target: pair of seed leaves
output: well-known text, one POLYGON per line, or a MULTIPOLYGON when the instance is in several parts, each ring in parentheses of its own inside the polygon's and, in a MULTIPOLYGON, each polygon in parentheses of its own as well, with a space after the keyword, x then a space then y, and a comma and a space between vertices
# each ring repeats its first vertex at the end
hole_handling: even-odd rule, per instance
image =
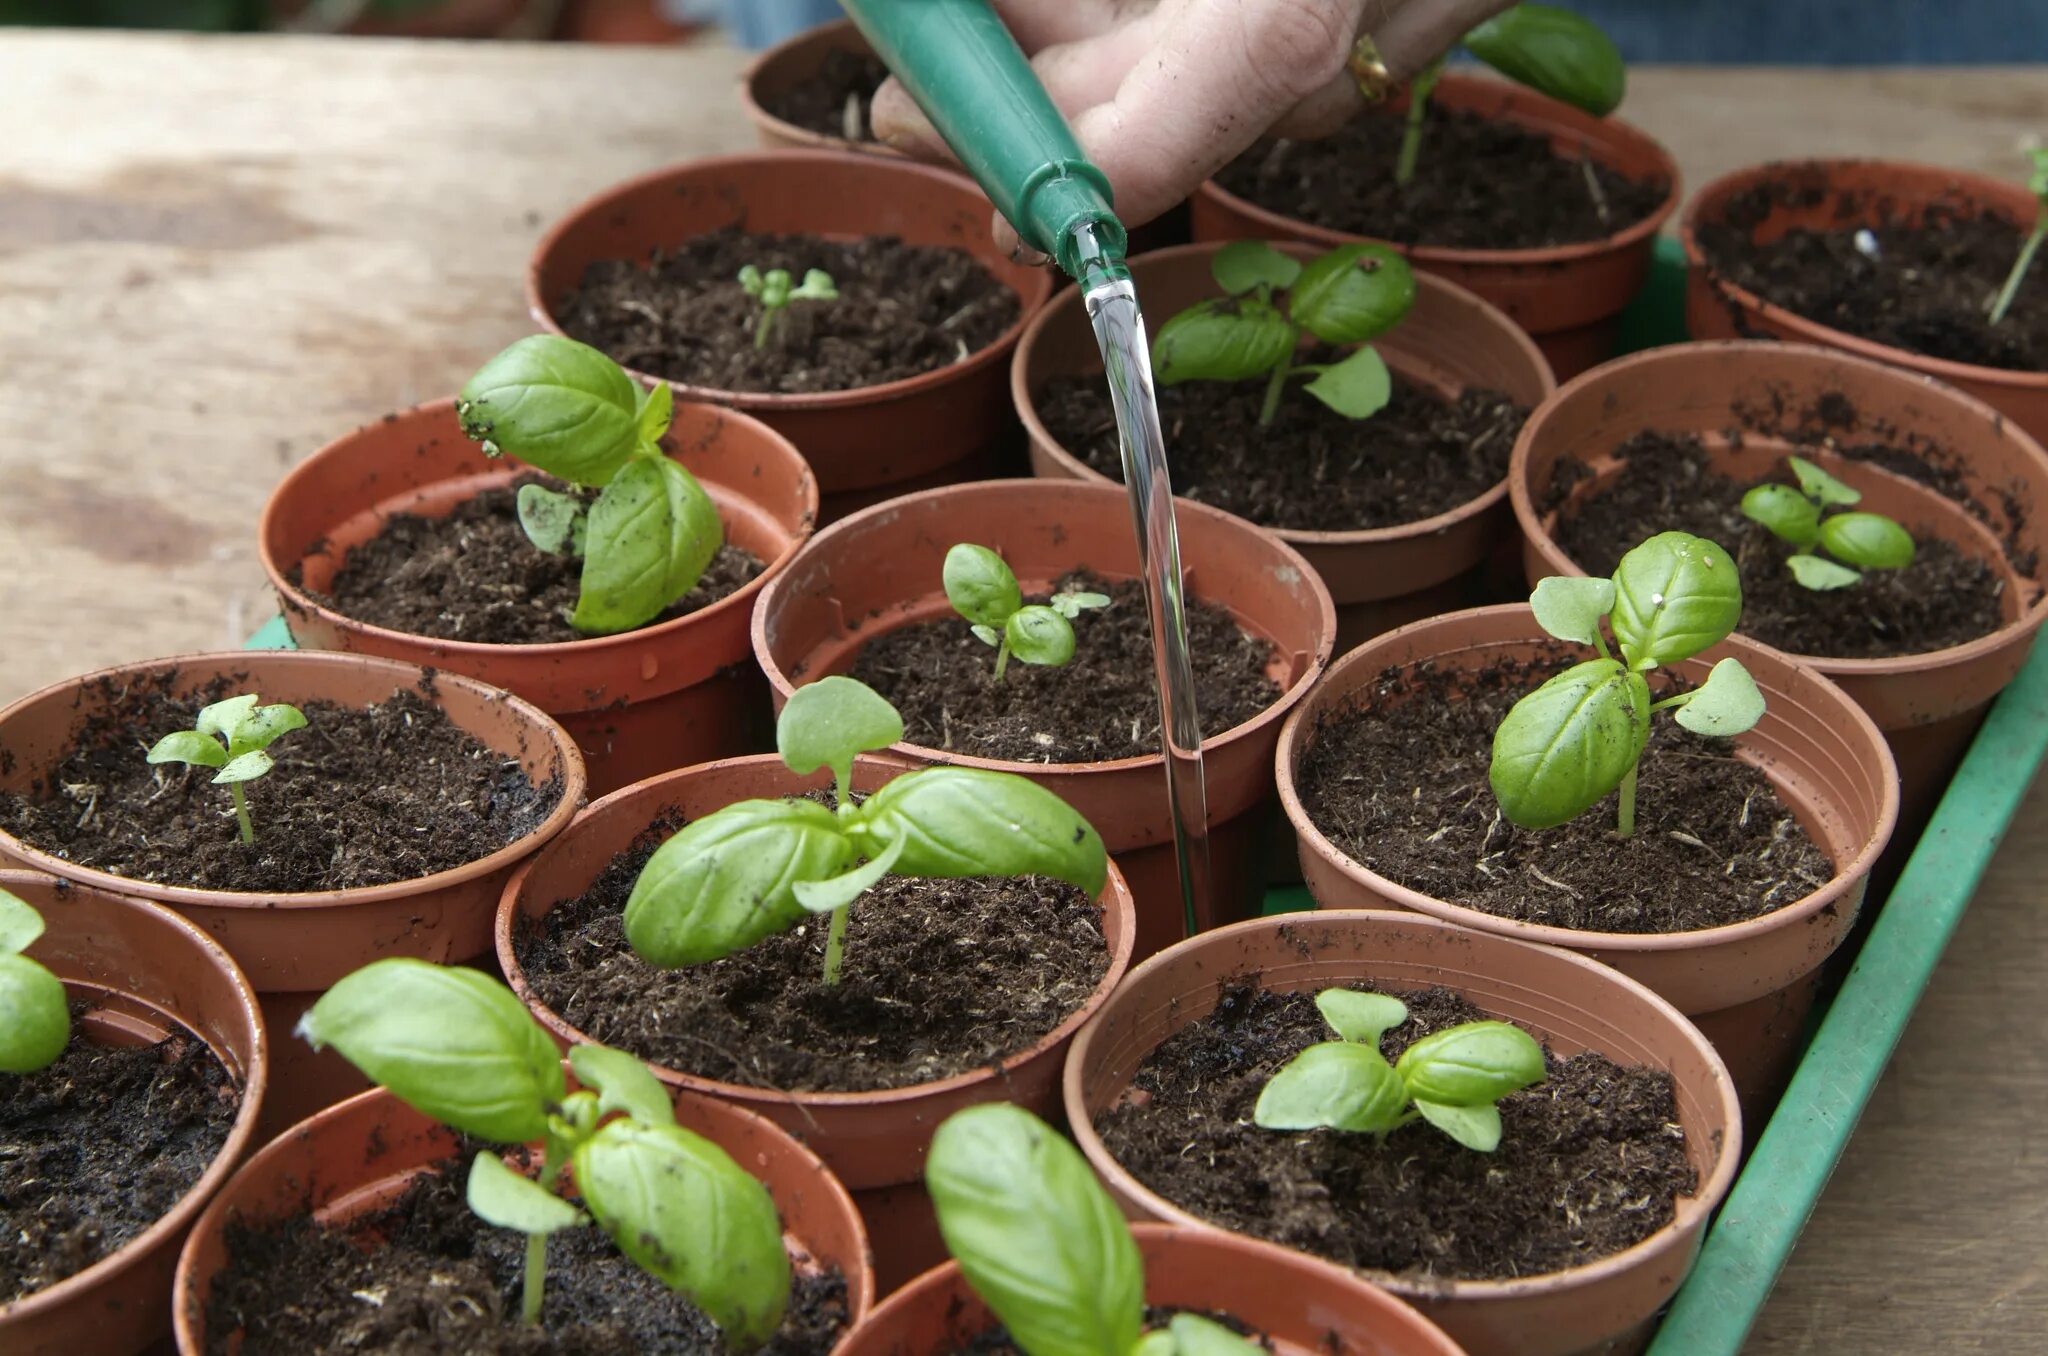
POLYGON ((172 732, 160 738, 145 756, 150 764, 174 762, 217 769, 211 781, 216 784, 243 783, 261 778, 275 766, 266 749, 280 736, 308 725, 302 711, 289 704, 259 705, 259 694, 243 694, 211 704, 199 711, 193 730, 172 732))
POLYGON ((673 393, 665 383, 644 389, 600 351, 560 336, 538 335, 519 340, 484 365, 462 390, 457 407, 464 432, 493 456, 507 454, 575 486, 599 491, 594 501, 535 485, 522 486, 517 499, 522 527, 539 550, 582 557, 579 596, 569 624, 585 634, 610 634, 642 626, 691 590, 725 540, 716 505, 693 476, 659 448, 673 418, 673 393))
POLYGON ((46 930, 43 918, 31 905, 10 892, 0 888, 0 1074, 26 1074, 45 1068, 60 1056, 70 1040, 69 1004, 63 984, 50 970, 22 953, 46 930))
POLYGON ((1054 595, 1047 604, 1025 606, 1015 574, 995 551, 972 543, 958 543, 949 550, 943 564, 942 581, 947 598, 958 613, 971 623, 972 633, 984 643, 1027 664, 1060 668, 1071 661, 1077 645, 1071 621, 1084 611, 1108 607, 1112 600, 1102 593, 1075 591, 1054 595))
POLYGON ((1848 512, 1822 516, 1827 508, 1859 504, 1863 494, 1802 457, 1793 456, 1786 459, 1798 482, 1798 489, 1775 482, 1754 486, 1744 494, 1740 507, 1744 514, 1799 550, 1786 564, 1800 585, 1819 592, 1853 586, 1861 577, 1857 569, 1895 569, 1912 564, 1916 545, 1903 527, 1889 517, 1867 512, 1848 512), (1812 553, 1816 545, 1846 565, 1812 553))

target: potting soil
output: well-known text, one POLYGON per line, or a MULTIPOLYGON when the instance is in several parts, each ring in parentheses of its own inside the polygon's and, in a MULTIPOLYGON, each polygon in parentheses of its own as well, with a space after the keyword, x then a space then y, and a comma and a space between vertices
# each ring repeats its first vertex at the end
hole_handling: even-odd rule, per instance
POLYGON ((880 60, 873 56, 835 48, 826 53, 816 75, 759 100, 765 110, 777 118, 820 135, 855 141, 873 142, 871 111, 874 94, 890 73, 880 60), (850 99, 856 103, 857 115, 853 136, 848 135, 846 108, 850 99))

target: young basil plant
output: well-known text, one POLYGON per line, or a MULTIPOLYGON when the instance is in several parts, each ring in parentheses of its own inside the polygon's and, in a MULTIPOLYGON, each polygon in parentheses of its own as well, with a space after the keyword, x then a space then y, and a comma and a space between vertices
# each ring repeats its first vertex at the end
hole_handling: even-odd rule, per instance
POLYGON ((1365 342, 1394 328, 1409 313, 1417 288, 1409 264, 1386 246, 1362 243, 1343 245, 1305 264, 1263 242, 1241 241, 1222 246, 1212 258, 1211 274, 1227 296, 1202 302, 1171 317, 1161 328, 1153 349, 1156 379, 1165 387, 1192 380, 1241 381, 1264 377, 1267 384, 1259 418, 1262 426, 1273 422, 1289 377, 1312 374, 1303 389, 1334 411, 1349 419, 1366 419, 1383 408, 1391 397, 1391 379, 1382 357, 1365 342), (1295 363, 1304 333, 1328 345, 1359 346, 1335 364, 1295 363))
POLYGON ((288 704, 260 706, 257 694, 244 694, 209 705, 200 711, 193 730, 173 732, 160 738, 145 756, 151 765, 172 762, 215 769, 212 783, 229 785, 242 843, 251 844, 256 840, 242 785, 266 775, 275 764, 266 750, 278 737, 307 725, 303 712, 288 704))
POLYGON ((997 650, 993 677, 1001 682, 1011 656, 1029 665, 1060 667, 1071 661, 1077 644, 1071 622, 1085 610, 1109 607, 1111 598, 1096 592, 1070 591, 1053 596, 1045 605, 1024 605, 1016 576, 996 552, 967 542, 952 546, 944 561, 942 576, 945 594, 957 612, 970 623, 974 636, 997 650))
POLYGON ((1191 1313, 1177 1314, 1166 1327, 1146 1333, 1144 1262, 1122 1214, 1074 1146, 1034 1115, 1011 1104, 991 1102, 959 1112, 942 1123, 931 1142, 924 1176, 946 1245, 969 1283, 1026 1356, 1258 1356, 1264 1349, 1213 1321, 1191 1313))
POLYGON ((1406 1004, 1389 995, 1329 988, 1317 994, 1316 1005, 1340 1039, 1307 1046, 1270 1079, 1256 1102, 1253 1120, 1264 1129, 1287 1131, 1325 1128, 1384 1136, 1420 1118, 1466 1147, 1487 1154, 1497 1149, 1503 1130, 1497 1104, 1503 1097, 1543 1081, 1546 1071, 1542 1047, 1521 1028, 1500 1021, 1477 1021, 1451 1027, 1412 1043, 1391 1066, 1378 1048, 1385 1032, 1408 1019, 1406 1004))
POLYGON ((523 1321, 538 1322, 544 1298, 547 1236, 594 1220, 628 1258, 714 1319, 731 1348, 746 1352, 765 1344, 781 1324, 792 1280, 777 1209, 767 1190, 716 1144, 675 1124, 671 1095, 639 1060, 600 1045, 572 1047, 568 1060, 583 1089, 570 1094, 554 1042, 507 987, 476 970, 396 958, 379 960, 343 978, 308 1010, 297 1031, 317 1049, 332 1047, 405 1104, 462 1134, 499 1145, 542 1144, 543 1160, 537 1180, 512 1169, 496 1151, 481 1151, 471 1163, 466 1200, 480 1219, 528 1235, 522 1295, 523 1321), (563 1169, 572 1172, 578 1201, 564 1196, 563 1169))
POLYGON ((600 351, 558 336, 537 335, 520 340, 486 363, 464 387, 457 405, 463 431, 493 457, 507 454, 582 489, 600 491, 592 501, 537 485, 522 486, 517 500, 521 525, 538 550, 582 558, 578 601, 568 621, 578 631, 592 636, 626 631, 645 624, 692 589, 725 540, 716 505, 693 476, 659 448, 673 418, 673 393, 666 384, 644 389, 600 351))
POLYGON ((1638 762, 1648 740, 1651 713, 1670 708, 1681 727, 1708 736, 1732 736, 1752 728, 1764 713, 1764 701, 1748 671, 1733 657, 1719 660, 1700 687, 1652 703, 1644 673, 1697 655, 1732 633, 1741 617, 1742 598, 1736 566, 1721 546, 1680 531, 1656 534, 1624 556, 1611 579, 1546 577, 1530 597, 1536 620, 1552 637, 1594 647, 1600 656, 1559 673, 1518 701, 1495 732, 1489 780, 1502 812, 1513 824, 1532 829, 1553 827, 1575 818, 1618 789, 1618 835, 1633 834, 1638 762), (1604 618, 1612 629, 1619 658, 1612 657, 1601 628, 1604 618))
POLYGON ((1854 585, 1861 577, 1857 569, 1895 569, 1909 565, 1916 554, 1913 539, 1901 525, 1886 516, 1865 512, 1827 513, 1827 509, 1854 505, 1862 499, 1861 493, 1800 456, 1787 457, 1799 488, 1774 483, 1755 486, 1746 492, 1741 502, 1742 513, 1797 549, 1786 564, 1798 583, 1811 590, 1832 590, 1854 585), (1817 547, 1837 559, 1830 560, 1814 553, 1817 547))
POLYGON ((1042 875, 1068 882, 1096 896, 1106 883, 1107 859, 1099 834, 1063 801, 1019 775, 939 765, 900 775, 856 804, 850 781, 857 754, 885 749, 904 738, 900 714, 873 690, 851 678, 830 676, 797 689, 778 718, 777 743, 783 762, 800 777, 831 768, 836 805, 832 810, 804 798, 741 801, 687 824, 653 853, 634 885, 624 912, 625 935, 634 952, 651 964, 670 969, 718 959, 793 928, 809 915, 830 915, 822 982, 837 983, 851 905, 886 874, 931 878, 1042 875))
POLYGON ((31 905, 5 889, 0 889, 0 1074, 30 1074, 51 1065, 62 1054, 69 1041, 71 1029, 68 998, 62 983, 49 969, 22 953, 45 931, 44 919, 31 905))
POLYGON ((759 349, 765 348, 778 319, 792 302, 800 300, 829 301, 839 298, 835 282, 828 273, 815 268, 807 270, 801 283, 793 286, 791 275, 786 269, 771 269, 764 272, 753 265, 745 265, 736 278, 747 294, 761 304, 761 312, 754 334, 754 346, 759 349))
POLYGON ((2031 172, 2027 180, 2027 187, 2037 200, 2034 225, 2021 247, 2010 273, 1989 306, 1989 322, 1994 326, 2000 323, 2008 312, 2044 240, 2048 238, 2048 146, 2029 146, 2024 151, 2031 161, 2031 172))

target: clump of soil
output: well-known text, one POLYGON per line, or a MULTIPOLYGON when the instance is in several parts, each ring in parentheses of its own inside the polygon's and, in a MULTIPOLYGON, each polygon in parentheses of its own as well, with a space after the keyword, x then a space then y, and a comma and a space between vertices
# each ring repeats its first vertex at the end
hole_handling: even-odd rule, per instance
POLYGON ((649 260, 600 261, 556 307, 557 320, 568 335, 602 350, 620 364, 678 383, 724 391, 780 393, 835 391, 880 385, 948 367, 997 340, 1019 316, 1019 297, 966 252, 877 236, 848 242, 809 235, 756 234, 731 227, 682 241, 672 250, 655 250, 649 260), (736 279, 745 265, 787 269, 797 282, 814 267, 832 275, 838 300, 791 302, 774 324, 764 348, 753 343, 761 308, 736 279))
MULTIPOLYGON (((1733 480, 1714 471, 1699 437, 1651 432, 1638 433, 1613 451, 1628 468, 1604 487, 1577 498, 1565 498, 1590 473, 1582 462, 1567 458, 1558 465, 1551 495, 1562 507, 1552 534, 1570 558, 1595 575, 1612 573, 1625 551, 1656 531, 1681 530, 1719 543, 1737 560, 1743 591, 1742 634, 1793 653, 1837 658, 1864 659, 1924 653, 1966 643, 2000 629, 2003 581, 1987 562, 1964 554, 1917 523, 1903 523, 1916 540, 1915 559, 1905 568, 1864 571, 1861 581, 1845 589, 1818 593, 1799 585, 1784 562, 1794 549, 1742 514, 1741 496, 1756 483, 1733 480)), ((1769 477, 1773 483, 1795 484, 1788 468, 1769 477)))
MULTIPOLYGON (((1157 753, 1161 746, 1151 631, 1141 584, 1133 580, 1111 583, 1083 570, 1064 576, 1053 591, 1097 591, 1111 596, 1110 607, 1083 612, 1075 621, 1076 656, 1065 668, 1037 667, 1011 661, 1000 684, 993 677, 995 651, 973 636, 969 623, 956 616, 907 626, 878 635, 859 650, 851 673, 894 704, 903 715, 908 743, 989 758, 1044 763, 1103 761, 1157 753)), ((1241 630, 1227 609, 1189 598, 1187 622, 1201 726, 1205 737, 1214 737, 1256 716, 1280 697, 1280 688, 1266 673, 1273 646, 1241 630)), ((1027 596, 1026 602, 1043 602, 1046 595, 1027 596)))
MULTIPOLYGON (((573 488, 551 477, 535 475, 472 496, 443 517, 393 514, 374 538, 350 550, 323 600, 355 620, 406 633, 456 641, 497 644, 561 643, 589 638, 568 624, 580 594, 581 558, 542 552, 527 538, 518 520, 516 498, 520 487, 533 482, 563 493, 573 488)), ((647 625, 686 615, 734 593, 764 571, 762 560, 727 541, 714 556, 697 584, 647 625)))
MULTIPOLYGON (((1414 522, 1445 513, 1483 494, 1505 477, 1513 444, 1528 411, 1498 392, 1468 388, 1451 401, 1397 376, 1389 405, 1367 420, 1348 420, 1299 390, 1289 391, 1271 425, 1258 424, 1266 382, 1188 382, 1158 390, 1161 421, 1173 458, 1175 492, 1269 527, 1322 531, 1370 530, 1414 522)), ((1038 413, 1052 437, 1095 470, 1121 482, 1122 470, 1114 413, 1101 377, 1056 377, 1038 397, 1038 413)))
POLYGON ((861 1091, 912 1086, 991 1066, 1030 1047, 1083 1006, 1110 963, 1099 908, 1074 886, 1039 878, 923 880, 889 876, 858 900, 850 914, 840 983, 821 983, 826 919, 762 941, 722 960, 675 970, 659 970, 634 955, 623 937, 623 909, 641 869, 672 826, 657 823, 631 850, 618 854, 583 896, 560 904, 517 939, 518 958, 539 998, 590 1037, 670 1068, 730 1083, 795 1091, 861 1091))
MULTIPOLYGON (((519 1322, 526 1237, 482 1223, 463 1203, 464 1163, 454 1161, 423 1177, 391 1209, 342 1229, 323 1228, 303 1215, 263 1228, 228 1225, 228 1265, 214 1278, 205 1316, 208 1356, 305 1356, 309 1353, 380 1353, 415 1356, 723 1356, 728 1349, 710 1318, 632 1263, 596 1227, 574 1228, 550 1236, 543 1309, 538 1330, 519 1322)), ((764 1356, 824 1356, 847 1326, 846 1278, 834 1272, 797 1272, 784 1325, 763 1350, 764 1356)))
MULTIPOLYGON (((1226 991, 1216 1011, 1170 1037, 1142 1063, 1126 1101, 1096 1117, 1095 1127, 1114 1158, 1152 1190, 1212 1222, 1357 1268, 1448 1279, 1503 1279, 1546 1274, 1593 1261, 1639 1243, 1673 1220, 1676 1198, 1697 1190, 1676 1111, 1673 1079, 1663 1070, 1621 1067, 1598 1055, 1546 1056, 1547 1081, 1500 1101, 1504 1135, 1494 1154, 1474 1153, 1421 1121, 1385 1138, 1334 1131, 1271 1132, 1252 1123, 1257 1095, 1277 1070, 1308 1045, 1333 1038, 1308 992, 1274 994, 1248 980, 1226 991)), ((1389 1059, 1431 1031, 1489 1016, 1456 994, 1441 988, 1402 994, 1411 1016, 1381 1043, 1389 1059)))
POLYGON ((241 1100, 232 1076, 201 1040, 181 1031, 150 1047, 97 1045, 79 1025, 90 1005, 73 1004, 73 1040, 55 1063, 36 1073, 5 1077, 0 1103, 0 1307, 60 1282, 112 1254, 168 1214, 201 1178, 227 1141, 241 1100))
POLYGON ((2031 228, 1998 214, 1936 209, 1922 222, 1904 222, 1888 203, 1845 198, 1839 206, 1842 224, 1830 229, 1795 228, 1764 244, 1756 240, 1757 227, 1780 205, 1808 200, 1811 191, 1788 183, 1761 184, 1731 199, 1721 220, 1700 223, 1696 236, 1711 269, 1736 285, 1799 316, 1874 342, 1950 361, 2024 372, 2048 371, 2048 268, 2032 267, 2002 320, 1994 327, 1987 310, 2005 282, 2031 228), (1866 229, 1876 242, 1875 258, 1857 247, 1857 235, 1866 229))
POLYGON ((529 832, 552 812, 563 791, 557 780, 536 787, 520 767, 456 726, 424 693, 400 689, 378 705, 354 709, 319 700, 301 706, 310 724, 269 746, 275 769, 245 788, 257 841, 241 843, 228 788, 211 784, 212 769, 144 762, 146 752, 163 733, 191 729, 204 705, 248 690, 246 679, 218 679, 198 696, 174 696, 169 671, 118 691, 105 684, 95 697, 107 706, 85 722, 71 752, 34 782, 27 794, 0 790, 0 827, 53 856, 135 880, 222 891, 289 893, 346 889, 412 880, 483 858, 529 832))
POLYGON ((1584 154, 1560 153, 1544 135, 1434 103, 1428 109, 1417 172, 1408 186, 1395 183, 1394 171, 1405 129, 1405 112, 1361 115, 1332 136, 1312 141, 1259 142, 1218 173, 1217 181, 1231 193, 1276 212, 1326 228, 1400 243, 1494 250, 1527 249, 1605 239, 1652 215, 1670 192, 1667 182, 1627 179, 1584 154))
POLYGON ((874 95, 889 74, 885 65, 875 56, 836 48, 827 52, 816 76, 784 89, 758 96, 762 108, 773 116, 814 133, 856 142, 873 142, 871 110, 874 95), (849 116, 848 103, 853 103, 854 112, 849 116))
POLYGON ((1613 795, 1568 824, 1545 830, 1521 830, 1502 817, 1488 781, 1493 733, 1516 700, 1566 664, 1560 658, 1540 665, 1505 663, 1471 675, 1421 666, 1383 673, 1364 704, 1324 715, 1299 772, 1302 801, 1310 820, 1347 856, 1387 878, 1430 896, 1507 918, 1579 930, 1630 933, 1676 933, 1744 921, 1792 903, 1828 883, 1833 866, 1758 770, 1734 758, 1732 742, 1692 735, 1665 715, 1653 717, 1651 738, 1639 765, 1636 830, 1628 839, 1615 838, 1616 803, 1613 795))

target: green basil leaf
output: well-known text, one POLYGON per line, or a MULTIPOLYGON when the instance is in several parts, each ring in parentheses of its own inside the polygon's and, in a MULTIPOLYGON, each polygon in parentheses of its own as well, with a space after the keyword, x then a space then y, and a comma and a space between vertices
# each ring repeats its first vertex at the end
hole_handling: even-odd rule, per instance
POLYGON ((489 1224, 529 1235, 545 1235, 585 1224, 586 1218, 578 1208, 507 1166, 494 1152, 483 1151, 474 1158, 466 1184, 466 1201, 471 1211, 489 1224))
POLYGON ((599 1045, 585 1044, 572 1047, 568 1056, 572 1071, 582 1084, 599 1092, 599 1116, 619 1111, 647 1125, 674 1124, 673 1096, 643 1062, 625 1052, 599 1045))
POLYGON ((1404 1002, 1390 995, 1337 988, 1321 990, 1315 1000, 1317 1008, 1331 1028, 1343 1039, 1377 1049, 1383 1034, 1407 1020, 1408 1011, 1404 1002))
POLYGON ((1624 61, 1612 40, 1592 22, 1571 11, 1542 4, 1524 3, 1515 5, 1468 32, 1462 43, 1473 55, 1511 79, 1596 116, 1605 116, 1621 104, 1627 84, 1624 61))
POLYGON ((840 786, 849 785, 853 763, 859 753, 883 750, 905 738, 902 719, 893 706, 867 685, 848 677, 832 674, 797 689, 786 702, 776 724, 777 748, 786 766, 802 777, 829 766, 840 786))
POLYGON ((1237 381, 1265 375, 1291 358, 1298 342, 1295 329, 1272 304, 1250 297, 1208 300, 1175 315, 1162 326, 1154 342, 1153 359, 1157 383, 1166 387, 1190 380, 1237 381))
POLYGON ((1820 509, 1811 499, 1789 486, 1773 483, 1754 486, 1741 499, 1741 510, 1744 516, 1762 525, 1782 540, 1802 548, 1810 547, 1818 537, 1820 509))
POLYGON ((1070 620, 1077 618, 1083 611, 1109 608, 1113 600, 1107 595, 1095 592, 1071 591, 1056 594, 1049 598, 1048 605, 1062 616, 1070 620))
POLYGON ((255 750, 233 757, 210 779, 213 784, 243 783, 257 779, 267 774, 275 764, 267 753, 260 750, 255 750))
POLYGON ((544 554, 581 554, 588 523, 587 507, 581 499, 556 492, 538 484, 527 484, 520 487, 516 502, 519 521, 528 540, 544 554))
POLYGON ((2048 147, 2034 147, 2024 150, 2032 165, 2027 183, 2028 191, 2038 198, 2048 200, 2048 147))
POLYGON ((1505 1096, 1542 1081, 1546 1072, 1542 1048, 1529 1033, 1510 1023, 1488 1020, 1459 1024, 1418 1040, 1407 1048, 1394 1066, 1412 1099, 1457 1107, 1491 1105, 1505 1096))
POLYGON ((970 627, 971 633, 979 640, 991 647, 998 647, 1002 642, 1002 637, 1000 633, 989 626, 977 624, 970 627))
POLYGON ((795 898, 804 909, 813 914, 829 914, 840 908, 849 906, 890 871, 901 854, 903 845, 900 839, 889 844, 878 856, 847 872, 823 881, 798 881, 793 888, 795 898))
POLYGON ((636 954, 657 967, 674 968, 715 960, 791 928, 805 916, 792 891, 796 880, 822 880, 843 870, 855 853, 833 811, 808 800, 750 800, 736 803, 684 826, 654 852, 635 883, 624 912, 624 934, 636 954))
POLYGON ((1391 397, 1391 377, 1381 356, 1371 347, 1361 347, 1316 375, 1303 389, 1338 414, 1351 419, 1364 419, 1384 408, 1391 397))
POLYGON ((1169 1329, 1155 1329, 1144 1334, 1131 1350, 1130 1356, 1178 1356, 1178 1344, 1169 1329))
POLYGON ((791 1268, 775 1203, 766 1188, 712 1141, 674 1125, 645 1125, 632 1120, 612 1120, 573 1152, 572 1165, 585 1206, 624 1254, 715 1321, 731 1350, 744 1353, 765 1344, 781 1325, 791 1286, 791 1268))
POLYGON ((217 735, 226 740, 232 740, 234 733, 253 713, 260 699, 256 693, 243 694, 208 705, 199 712, 193 729, 203 735, 217 735))
POLYGON ((613 634, 643 625, 693 588, 723 541, 723 529, 714 504, 688 471, 665 457, 638 457, 617 473, 590 509, 579 597, 571 624, 584 634, 613 634))
POLYGON ((641 442, 639 389, 619 365, 594 348, 554 335, 532 335, 513 344, 486 363, 462 389, 457 403, 464 434, 485 443, 486 451, 501 451, 576 485, 605 486, 632 457, 641 442))
POLYGON ((1267 1349, 1212 1320, 1193 1313, 1184 1312, 1173 1315, 1168 1328, 1174 1356, 1262 1356, 1267 1349))
POLYGON ((1035 1356, 1127 1356, 1141 1334, 1144 1305, 1143 1262, 1124 1218, 1077 1149, 1036 1117, 1009 1103, 987 1103, 957 1113, 940 1126, 931 1143, 924 1176, 946 1245, 974 1290, 1009 1330, 1019 1349, 1035 1356))
POLYGON ((308 721, 296 706, 280 703, 262 706, 250 712, 232 729, 228 731, 231 755, 238 756, 249 751, 264 749, 281 736, 306 726, 308 721))
POLYGON ((636 428, 639 441, 644 445, 656 448, 670 428, 673 418, 674 397, 672 388, 665 382, 658 382, 651 388, 635 388, 641 393, 636 396, 636 428))
POLYGON ((1725 658, 1717 662, 1704 683, 1692 693, 1690 699, 1674 709, 1674 717, 1682 727, 1702 735, 1728 737, 1752 729, 1765 712, 1765 700, 1745 667, 1735 658, 1725 658))
POLYGON ((1307 264, 1288 295, 1291 320, 1326 343, 1340 345, 1360 343, 1390 331, 1409 314, 1417 290, 1412 269, 1403 257, 1386 246, 1361 242, 1335 248, 1307 264))
POLYGON ((1071 624, 1060 612, 1049 606, 1031 605, 1020 609, 1012 614, 1005 626, 1005 635, 1014 656, 1026 664, 1060 668, 1071 661, 1075 652, 1076 640, 1071 624))
POLYGON ((1244 240, 1230 242, 1220 247, 1211 258, 1211 275, 1225 292, 1234 295, 1249 293, 1260 287, 1278 290, 1290 287, 1301 273, 1301 265, 1291 257, 1263 241, 1244 240))
POLYGON ((173 762, 215 768, 223 767, 227 761, 227 752, 216 738, 193 730, 172 732, 159 739, 146 755, 146 761, 151 764, 173 762))
POLYGON ((1375 1047, 1346 1040, 1311 1045, 1300 1052, 1270 1079, 1255 1102, 1254 1122, 1264 1129, 1283 1131, 1329 1128, 1360 1133, 1384 1134, 1401 1124, 1408 1098, 1402 1081, 1375 1047))
POLYGON ((806 270, 801 283, 789 293, 789 300, 836 300, 839 295, 834 280, 829 273, 813 267, 806 270))
POLYGON ((49 1066, 63 1053, 71 1037, 68 998, 61 980, 40 963, 20 954, 0 954, 0 1074, 27 1074, 49 1066))
POLYGON ((1803 587, 1817 591, 1830 591, 1847 587, 1859 582, 1861 575, 1856 571, 1811 554, 1797 554, 1787 558, 1786 564, 1797 582, 1803 587))
POLYGON ((1530 602, 1536 620, 1546 633, 1561 640, 1590 645, 1600 638, 1600 622, 1613 609, 1616 592, 1612 579, 1580 577, 1550 576, 1539 581, 1531 595, 1530 602))
POLYGON ((1503 814, 1517 826, 1540 830, 1570 821, 1613 792, 1640 756, 1648 737, 1649 694, 1644 679, 1610 658, 1584 662, 1562 672, 1519 700, 1495 732, 1489 780, 1503 814))
POLYGON ((1659 533, 1625 554, 1614 575, 1618 595, 1609 623, 1632 667, 1639 670, 1674 663, 1704 651, 1733 632, 1741 616, 1742 596, 1738 571, 1726 551, 1712 541, 1675 531, 1659 533))
POLYGON ((1791 456, 1786 459, 1803 493, 1823 506, 1851 506, 1861 501, 1862 494, 1851 486, 1833 476, 1806 458, 1791 456))
POLYGON ((979 769, 939 766, 900 776, 877 791, 861 808, 868 831, 880 844, 901 838, 904 848, 895 868, 903 875, 931 878, 1048 876, 1073 884, 1095 898, 1107 879, 1107 858, 1100 836, 1079 814, 1052 793, 1017 775, 979 769))
POLYGON ((497 1143, 527 1143, 545 1136, 549 1111, 562 1101, 567 1088, 557 1047, 509 988, 476 970, 392 957, 371 963, 338 981, 303 1017, 297 1031, 317 1049, 332 1046, 367 1076, 418 1111, 462 1133, 497 1143))
POLYGON ((956 612, 972 623, 999 629, 1022 605, 1021 592, 1014 573, 995 551, 971 543, 957 543, 949 549, 942 568, 943 589, 956 612))
POLYGON ((1820 545, 1833 556, 1850 565, 1864 569, 1896 569, 1911 565, 1915 554, 1915 542, 1903 527, 1888 517, 1867 512, 1850 512, 1829 517, 1820 526, 1820 545))
POLYGON ((1453 1106, 1418 1099, 1414 1105, 1424 1119, 1465 1147, 1481 1153, 1490 1153, 1496 1150, 1502 1135, 1502 1121, 1497 1107, 1491 1104, 1467 1107, 1453 1106))
POLYGON ((10 891, 0 888, 0 956, 20 953, 45 932, 45 920, 35 908, 10 891))

